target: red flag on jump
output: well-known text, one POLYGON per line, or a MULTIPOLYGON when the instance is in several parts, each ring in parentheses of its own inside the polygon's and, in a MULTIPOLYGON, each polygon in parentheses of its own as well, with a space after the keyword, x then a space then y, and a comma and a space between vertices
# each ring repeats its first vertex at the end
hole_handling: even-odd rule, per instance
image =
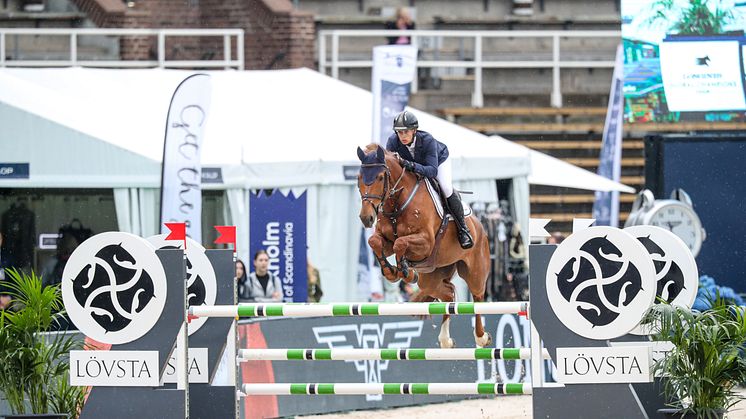
POLYGON ((237 248, 236 243, 236 226, 214 226, 220 235, 214 242, 216 244, 233 244, 234 250, 235 252, 237 248))
POLYGON ((183 240, 184 244, 185 251, 187 246, 186 241, 186 223, 164 223, 166 227, 171 231, 164 240, 183 240))

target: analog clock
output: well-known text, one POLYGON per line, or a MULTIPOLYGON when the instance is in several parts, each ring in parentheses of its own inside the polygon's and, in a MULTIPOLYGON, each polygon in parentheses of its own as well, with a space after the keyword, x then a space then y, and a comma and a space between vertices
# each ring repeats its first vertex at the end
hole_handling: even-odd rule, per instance
POLYGON ((677 189, 672 194, 670 199, 655 200, 651 191, 643 190, 638 196, 633 206, 632 211, 624 227, 635 225, 652 225, 667 229, 683 240, 696 258, 706 237, 705 231, 698 216, 694 210, 691 199, 682 189, 677 189))

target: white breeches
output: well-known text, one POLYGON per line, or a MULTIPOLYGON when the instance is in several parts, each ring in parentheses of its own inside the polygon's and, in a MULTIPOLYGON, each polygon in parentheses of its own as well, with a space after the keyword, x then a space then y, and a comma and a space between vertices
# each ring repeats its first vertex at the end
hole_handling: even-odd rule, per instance
POLYGON ((442 190, 443 194, 446 198, 450 197, 453 193, 452 176, 452 167, 450 159, 450 155, 443 163, 438 166, 438 172, 436 178, 438 181, 442 190))

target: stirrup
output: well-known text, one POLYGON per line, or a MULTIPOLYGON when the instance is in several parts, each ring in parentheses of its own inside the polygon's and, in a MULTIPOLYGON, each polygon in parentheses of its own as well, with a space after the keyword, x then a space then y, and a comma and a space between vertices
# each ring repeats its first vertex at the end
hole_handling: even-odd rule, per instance
POLYGON ((473 244, 473 239, 470 234, 468 230, 464 229, 460 229, 458 234, 458 238, 460 245, 463 249, 468 249, 473 247, 474 243, 473 244))

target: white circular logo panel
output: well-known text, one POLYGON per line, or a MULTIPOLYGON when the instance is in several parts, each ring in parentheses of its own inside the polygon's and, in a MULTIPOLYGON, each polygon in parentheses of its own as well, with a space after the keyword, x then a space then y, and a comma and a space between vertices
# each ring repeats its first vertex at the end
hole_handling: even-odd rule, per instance
MULTIPOLYGON (((691 308, 697 296, 699 278, 696 262, 689 247, 677 236, 668 230, 655 226, 639 225, 625 228, 624 231, 632 235, 645 247, 651 258, 655 267, 656 289, 656 304, 661 299, 670 304, 686 308, 691 308)), ((637 327, 630 333, 638 335, 647 335, 652 332, 647 328, 637 327)))
MULTIPOLYGON (((186 263, 187 289, 187 306, 206 305, 214 305, 216 300, 217 288, 216 277, 212 265, 205 253, 205 249, 202 245, 187 236, 186 263)), ((162 234, 149 237, 147 240, 158 249, 183 249, 185 243, 181 240, 165 240, 167 234, 162 234)), ((206 317, 201 317, 191 321, 188 325, 188 334, 191 335, 199 329, 210 318, 206 317)))
POLYGON ((548 265, 546 279, 548 298, 554 312, 561 322, 569 329, 583 337, 600 340, 611 339, 626 334, 638 324, 654 302, 656 287, 654 282, 655 272, 652 261, 642 244, 629 234, 619 229, 608 227, 591 227, 572 234, 558 246, 548 265))
POLYGON ((64 269, 62 281, 63 302, 71 320, 82 333, 98 341, 109 344, 121 344, 133 341, 145 335, 158 321, 165 305, 167 294, 167 284, 165 272, 155 252, 155 248, 143 238, 124 232, 105 232, 87 239, 73 252, 64 269))

